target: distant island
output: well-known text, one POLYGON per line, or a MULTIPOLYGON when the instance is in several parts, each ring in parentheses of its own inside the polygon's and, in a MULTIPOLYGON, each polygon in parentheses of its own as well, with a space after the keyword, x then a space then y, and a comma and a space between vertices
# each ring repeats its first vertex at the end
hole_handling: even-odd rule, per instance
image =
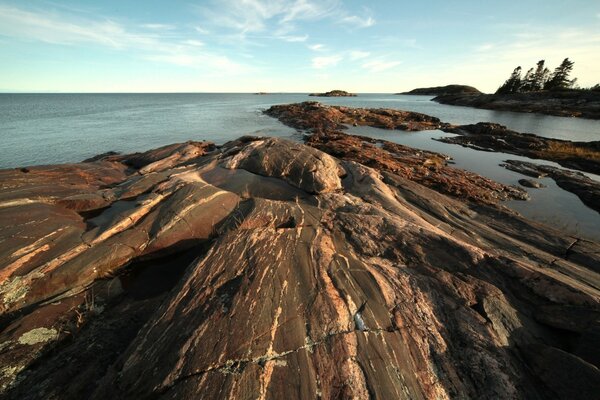
POLYGON ((451 85, 422 88, 417 88, 407 92, 397 93, 399 95, 432 95, 436 96, 443 95, 455 95, 459 94, 464 95, 483 94, 479 90, 472 86, 453 84, 449 84, 451 85))
POLYGON ((333 90, 323 93, 313 93, 309 94, 309 96, 320 97, 354 97, 358 96, 356 94, 341 90, 333 90))
POLYGON ((565 57, 562 63, 551 72, 545 65, 545 61, 541 60, 522 77, 520 66, 516 67, 508 78, 497 90, 494 94, 450 92, 432 93, 411 93, 417 91, 424 91, 428 89, 416 89, 407 94, 435 94, 433 101, 444 104, 472 107, 505 111, 536 113, 551 115, 595 119, 600 119, 600 84, 587 89, 579 88, 576 83, 577 79, 569 76, 575 63, 565 57))

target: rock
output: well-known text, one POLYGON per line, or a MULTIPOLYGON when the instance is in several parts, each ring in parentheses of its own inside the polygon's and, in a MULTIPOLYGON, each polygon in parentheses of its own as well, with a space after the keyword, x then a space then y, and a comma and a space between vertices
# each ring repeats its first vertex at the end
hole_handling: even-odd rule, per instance
POLYGON ((450 167, 446 163, 449 157, 442 154, 414 149, 387 141, 345 134, 336 129, 345 129, 344 123, 351 121, 360 120, 362 124, 390 129, 404 129, 409 125, 416 129, 434 129, 440 124, 439 119, 422 114, 396 110, 378 109, 359 109, 344 107, 325 106, 315 102, 274 106, 264 112, 268 115, 278 118, 283 122, 295 128, 308 130, 314 133, 306 140, 306 144, 342 159, 354 161, 382 170, 388 171, 454 196, 489 203, 510 199, 526 200, 528 196, 524 190, 514 187, 503 185, 470 172, 450 167))
POLYGON ((467 95, 482 94, 479 90, 471 86, 452 84, 454 85, 439 86, 435 87, 421 88, 414 89, 407 92, 397 93, 403 95, 431 95, 435 96, 446 95, 467 95))
POLYGON ((562 169, 547 165, 540 165, 523 161, 513 160, 507 160, 502 166, 510 170, 528 175, 548 176, 554 180, 558 186, 565 190, 573 193, 578 196, 583 203, 590 208, 600 212, 600 182, 596 181, 581 173, 562 169))
POLYGON ((358 95, 341 90, 333 90, 328 92, 320 93, 313 93, 309 94, 309 96, 322 97, 355 97, 358 95))
POLYGON ((0 209, 0 393, 7 399, 59 398, 64 399, 191 398, 199 395, 208 398, 376 398, 380 399, 479 398, 587 398, 597 392, 600 379, 595 348, 600 324, 600 243, 574 238, 526 219, 475 194, 447 196, 452 181, 460 177, 471 192, 491 193, 504 187, 433 161, 438 155, 384 142, 379 144, 339 132, 314 132, 306 145, 275 138, 242 138, 200 154, 188 144, 179 144, 116 160, 31 168, 32 172, 1 171, 0 198, 12 199, 0 209), (90 213, 77 213, 61 200, 74 195, 61 174, 55 187, 38 177, 67 170, 81 193, 97 193, 111 204, 90 213), (43 190, 52 191, 52 202, 24 201, 43 190), (112 176, 112 181, 99 186, 100 176, 112 176), (83 173, 94 178, 80 182, 83 173))
POLYGON ((532 158, 543 159, 556 162, 566 167, 594 173, 600 173, 600 141, 582 142, 575 142, 563 140, 546 138, 532 134, 515 132, 500 124, 480 122, 476 124, 453 126, 446 125, 441 129, 461 136, 437 139, 446 143, 458 144, 463 146, 485 151, 496 151, 525 156, 532 158))
POLYGON ((393 129, 407 131, 416 131, 440 128, 441 124, 440 119, 419 113, 390 109, 375 109, 355 108, 340 106, 330 106, 315 102, 304 102, 295 104, 273 106, 265 110, 265 114, 277 118, 282 122, 287 125, 300 130, 318 131, 339 130, 347 129, 345 125, 368 126, 384 129, 393 129))
POLYGON ((432 100, 443 104, 447 104, 480 108, 506 111, 536 113, 569 117, 580 117, 594 119, 600 119, 600 92, 589 90, 566 90, 562 91, 545 91, 509 94, 480 94, 474 96, 470 94, 442 94, 432 100))
POLYGON ((521 185, 525 187, 532 188, 543 188, 547 187, 539 182, 538 182, 531 179, 521 179, 517 182, 521 185))

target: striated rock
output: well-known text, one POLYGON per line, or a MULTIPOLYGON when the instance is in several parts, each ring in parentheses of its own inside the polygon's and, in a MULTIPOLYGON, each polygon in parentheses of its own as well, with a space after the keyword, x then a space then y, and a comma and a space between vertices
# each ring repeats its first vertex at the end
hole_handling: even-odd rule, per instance
POLYGON ((309 96, 322 97, 355 97, 358 95, 341 90, 333 90, 328 92, 320 93, 313 93, 309 94, 309 96))
POLYGON ((399 93, 397 94, 408 95, 432 95, 436 96, 445 95, 471 95, 482 94, 479 90, 471 86, 463 85, 452 84, 452 85, 441 86, 424 88, 418 88, 407 92, 399 93))
MULTIPOLYGON (((0 393, 7 399, 105 399, 228 398, 491 399, 591 398, 599 391, 600 373, 596 345, 600 328, 600 243, 566 236, 474 195, 447 197, 440 182, 468 175, 438 162, 419 168, 416 150, 344 134, 316 132, 305 145, 274 138, 242 138, 198 156, 197 145, 181 144, 144 153, 144 162, 133 164, 130 157, 67 166, 75 181, 82 175, 98 177, 113 169, 113 181, 100 186, 95 178, 77 187, 81 193, 98 193, 110 203, 107 207, 79 213, 60 200, 76 194, 57 185, 51 201, 23 202, 49 184, 37 177, 60 170, 60 166, 38 167, 29 182, 19 170, 0 171, 10 184, 1 187, 0 196, 12 199, 0 209, 0 324, 0 393), (429 183, 424 171, 429 170, 436 184, 429 183), (403 171, 414 168, 414 177, 403 171)), ((471 176, 469 190, 491 191, 491 182, 471 176)), ((426 159, 439 156, 423 152, 426 159)))
POLYGON ((532 158, 543 159, 556 162, 566 167, 594 173, 600 173, 600 141, 582 142, 575 142, 563 140, 546 138, 531 134, 515 132, 500 124, 480 122, 476 124, 455 126, 445 126, 442 130, 460 135, 455 137, 443 138, 438 140, 447 143, 457 144, 467 147, 485 151, 496 151, 525 156, 532 158))
POLYGON ((600 213, 600 182, 596 181, 581 173, 562 169, 547 165, 542 165, 516 160, 507 160, 502 166, 510 170, 531 176, 534 175, 543 176, 547 176, 553 179, 559 187, 578 196, 584 204, 600 213))
POLYGON ((432 100, 442 104, 446 104, 506 111, 536 113, 569 117, 580 117, 594 119, 600 119, 600 92, 588 90, 564 90, 562 91, 546 91, 506 94, 481 94, 477 95, 467 94, 441 94, 432 100))

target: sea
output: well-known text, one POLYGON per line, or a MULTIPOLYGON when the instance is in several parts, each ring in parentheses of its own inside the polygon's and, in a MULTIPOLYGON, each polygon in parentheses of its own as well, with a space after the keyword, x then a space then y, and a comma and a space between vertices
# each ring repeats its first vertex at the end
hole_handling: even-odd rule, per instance
MULTIPOLYGON (((328 104, 375 108, 391 108, 419 112, 438 117, 445 122, 460 124, 483 122, 499 123, 519 132, 533 133, 540 136, 578 141, 600 141, 600 121, 480 109, 439 104, 431 101, 432 96, 415 96, 384 94, 360 94, 356 97, 324 98, 309 97, 306 93, 269 94, 265 95, 226 93, 178 93, 174 94, 0 94, 0 169, 48 164, 78 162, 95 155, 111 151, 126 153, 142 151, 167 144, 192 140, 206 140, 221 144, 244 135, 275 136, 296 140, 302 140, 302 134, 263 114, 263 110, 273 105, 315 100, 328 104)), ((384 139, 414 147, 443 153, 452 157, 456 167, 466 169, 507 184, 516 185, 523 176, 498 166, 505 160, 514 159, 559 166, 551 162, 501 153, 490 153, 439 142, 432 139, 452 135, 439 131, 412 132, 390 131, 366 127, 349 127, 348 132, 384 139)), ((528 189, 531 201, 508 201, 505 205, 529 217, 560 229, 566 234, 600 240, 600 214, 587 207, 574 195, 561 189, 549 178, 542 178, 545 189, 528 189)), ((600 175, 586 174, 593 179, 600 181, 600 175)))

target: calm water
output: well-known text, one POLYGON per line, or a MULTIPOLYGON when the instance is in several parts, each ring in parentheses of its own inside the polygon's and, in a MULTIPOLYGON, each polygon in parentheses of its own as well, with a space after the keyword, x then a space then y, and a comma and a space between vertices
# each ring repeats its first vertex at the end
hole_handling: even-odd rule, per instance
MULTIPOLYGON (((260 96, 251 94, 0 94, 0 168, 56 163, 75 162, 108 151, 129 152, 140 151, 171 143, 189 140, 210 140, 219 144, 246 134, 300 138, 294 130, 269 117, 262 115, 262 111, 272 105, 314 100, 305 94, 277 94, 260 96)), ((456 123, 497 122, 517 131, 534 133, 543 136, 582 141, 600 140, 600 121, 494 111, 443 105, 430 101, 431 96, 400 96, 384 94, 364 94, 354 98, 318 98, 320 102, 358 107, 380 107, 401 109, 420 112, 435 116, 445 122, 456 123)), ((558 188, 551 179, 543 179, 548 188, 540 190, 528 189, 533 201, 527 202, 510 202, 506 204, 526 215, 572 232, 600 239, 600 215, 584 206, 577 197, 558 188)), ((511 155, 481 152, 435 141, 431 138, 449 135, 438 131, 414 133, 392 132, 369 128, 352 128, 354 132, 387 139, 412 146, 442 152, 455 158, 456 165, 508 184, 515 184, 522 176, 497 166, 505 159, 528 159, 511 155)))

